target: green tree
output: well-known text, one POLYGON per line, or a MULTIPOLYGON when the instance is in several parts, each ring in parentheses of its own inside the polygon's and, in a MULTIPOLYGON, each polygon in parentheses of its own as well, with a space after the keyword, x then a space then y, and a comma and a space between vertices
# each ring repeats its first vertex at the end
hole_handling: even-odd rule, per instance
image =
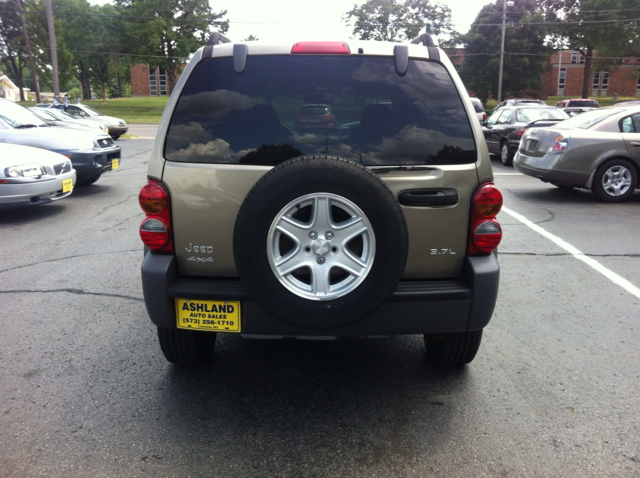
POLYGON ((546 19, 557 23, 549 30, 556 49, 569 49, 578 51, 585 57, 582 97, 587 98, 590 92, 594 66, 600 68, 617 66, 620 58, 627 56, 638 56, 640 52, 640 22, 629 21, 639 17, 638 0, 541 0, 541 4, 546 10, 546 19), (593 56, 597 50, 597 58, 593 56))
MULTIPOLYGON (((508 18, 518 20, 508 22, 505 37, 505 49, 503 71, 503 97, 528 95, 535 96, 542 86, 541 76, 548 68, 548 57, 554 50, 545 44, 546 26, 531 24, 543 21, 543 12, 537 6, 537 0, 518 0, 515 6, 510 8, 508 18)), ((497 97, 499 78, 499 62, 503 0, 496 0, 495 4, 489 4, 483 7, 468 33, 459 37, 465 46, 465 55, 460 74, 467 88, 473 91, 485 104, 490 95, 497 97)))
POLYGON ((436 36, 452 32, 451 11, 448 6, 428 0, 369 0, 360 6, 354 5, 353 9, 345 13, 342 20, 348 25, 353 27, 353 35, 362 40, 399 41, 405 41, 416 37, 427 22, 431 25, 431 32, 436 36))
POLYGON ((24 78, 24 71, 28 65, 28 59, 26 49, 24 45, 24 36, 21 23, 15 2, 7 2, 5 3, 0 3, 0 63, 9 76, 16 84, 20 90, 20 100, 25 101, 23 89, 25 87, 24 78))
POLYGON ((123 33, 127 46, 126 52, 142 61, 166 70, 169 90, 170 92, 175 85, 177 76, 181 71, 182 66, 189 56, 206 43, 213 30, 225 33, 228 29, 228 20, 219 20, 226 15, 226 11, 214 13, 208 3, 197 0, 116 0, 123 18, 123 33))

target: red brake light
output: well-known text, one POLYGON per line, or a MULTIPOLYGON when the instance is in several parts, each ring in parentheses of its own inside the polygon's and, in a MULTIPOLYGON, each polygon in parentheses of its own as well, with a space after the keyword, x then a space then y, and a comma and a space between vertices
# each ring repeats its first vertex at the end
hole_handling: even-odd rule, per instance
POLYGON ((169 192, 163 184, 157 181, 149 180, 147 185, 143 187, 139 194, 139 204, 147 216, 143 221, 140 227, 140 236, 144 244, 152 250, 156 252, 173 254, 175 250, 172 238, 172 234, 171 227, 172 223, 169 192))
POLYGON ((139 194, 139 202, 142 209, 148 214, 159 214, 166 208, 168 196, 166 189, 160 184, 155 182, 149 181, 149 183, 143 187, 139 194))
POLYGON ((348 46, 345 42, 298 42, 294 44, 291 50, 291 54, 350 54, 350 50, 348 46))
POLYGON ((520 137, 522 136, 526 129, 527 128, 523 128, 521 129, 517 132, 517 136, 520 137))
POLYGON ((474 194, 472 201, 469 246, 468 255, 485 255, 489 254, 499 245, 502 235, 502 231, 499 223, 495 220, 495 216, 499 213, 503 203, 503 199, 499 190, 495 187, 493 183, 485 183, 478 188, 474 194))

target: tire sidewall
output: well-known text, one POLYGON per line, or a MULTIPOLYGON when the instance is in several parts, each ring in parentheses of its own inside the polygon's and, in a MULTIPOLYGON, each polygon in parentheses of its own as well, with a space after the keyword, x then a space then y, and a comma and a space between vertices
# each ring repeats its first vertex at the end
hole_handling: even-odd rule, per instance
POLYGON ((406 224, 399 205, 395 206, 388 196, 395 199, 384 183, 376 177, 370 178, 381 183, 376 187, 356 172, 360 167, 368 176, 373 174, 356 164, 342 159, 329 167, 307 161, 302 165, 294 162, 288 165, 284 163, 279 171, 272 170, 273 174, 264 183, 258 182, 243 204, 247 208, 251 218, 239 214, 234 233, 234 253, 239 272, 250 293, 263 307, 288 323, 311 328, 334 328, 352 323, 362 318, 376 308, 392 292, 404 269, 407 249, 406 224), (267 258, 267 236, 274 220, 284 207, 299 198, 314 193, 329 193, 344 197, 358 206, 371 223, 376 243, 376 249, 371 269, 357 288, 345 295, 331 300, 311 300, 300 297, 285 288, 273 271, 267 258), (398 222, 398 210, 402 216, 398 222))
POLYGON ((638 175, 634 166, 628 161, 624 159, 615 159, 608 161, 599 167, 594 177, 593 190, 596 196, 600 199, 606 202, 620 202, 625 200, 632 196, 638 184, 638 175), (630 172, 632 180, 632 184, 627 192, 619 196, 613 196, 607 193, 602 182, 605 174, 608 170, 616 166, 621 166, 625 168, 630 172))

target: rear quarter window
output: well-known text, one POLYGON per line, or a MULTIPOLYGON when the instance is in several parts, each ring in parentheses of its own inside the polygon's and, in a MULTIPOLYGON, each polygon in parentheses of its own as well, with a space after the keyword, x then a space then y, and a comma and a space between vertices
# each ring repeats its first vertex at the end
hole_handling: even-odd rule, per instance
POLYGON ((302 154, 327 154, 343 156, 365 165, 439 165, 474 163, 477 156, 471 125, 461 98, 447 70, 439 63, 411 59, 407 75, 397 76, 392 57, 274 55, 270 56, 250 56, 243 74, 235 73, 232 58, 217 58, 201 62, 195 67, 185 85, 172 116, 165 143, 164 156, 168 161, 260 165, 274 165, 302 154), (333 114, 334 122, 295 121, 301 114, 308 115, 333 114))

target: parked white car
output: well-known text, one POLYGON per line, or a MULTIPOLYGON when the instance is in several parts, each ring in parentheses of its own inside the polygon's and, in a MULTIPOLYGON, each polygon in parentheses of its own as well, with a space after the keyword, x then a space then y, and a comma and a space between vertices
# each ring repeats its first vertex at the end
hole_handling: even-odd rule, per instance
POLYGON ((66 197, 72 194, 76 181, 76 172, 68 158, 60 154, 37 148, 12 144, 0 143, 0 204, 15 203, 25 203, 42 204, 52 202, 66 197))
POLYGON ((76 118, 61 110, 50 108, 45 109, 36 107, 27 108, 49 124, 56 126, 71 128, 88 130, 96 133, 108 134, 108 127, 104 124, 88 120, 76 118))
POLYGON ((55 106, 52 104, 38 104, 37 107, 51 108, 55 108, 66 112, 75 118, 84 119, 96 122, 101 124, 107 126, 109 135, 115 140, 128 131, 128 127, 126 123, 123 119, 115 117, 107 116, 91 107, 83 104, 70 104, 66 106, 62 104, 55 106))

